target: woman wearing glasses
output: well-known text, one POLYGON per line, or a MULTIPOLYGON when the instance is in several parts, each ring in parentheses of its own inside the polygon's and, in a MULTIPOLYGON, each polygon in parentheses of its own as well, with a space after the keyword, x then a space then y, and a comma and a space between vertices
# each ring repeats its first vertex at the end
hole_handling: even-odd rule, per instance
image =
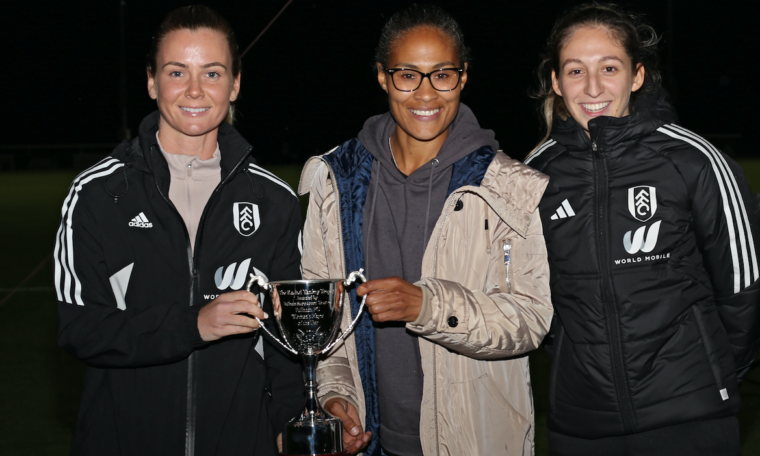
POLYGON ((356 296, 366 296, 367 309, 351 336, 324 359, 317 368, 321 401, 327 411, 344 420, 346 450, 376 455, 423 455, 532 454, 534 427, 527 356, 519 356, 539 346, 551 321, 547 259, 537 206, 547 182, 546 177, 499 152, 493 133, 480 128, 473 112, 459 101, 467 79, 468 52, 458 23, 439 8, 413 6, 394 15, 384 27, 376 54, 378 83, 388 95, 390 112, 368 119, 359 136, 306 163, 299 191, 311 194, 304 236, 303 274, 305 278, 345 277, 348 272, 365 268, 369 281, 358 287, 342 323, 345 328, 359 308, 356 296))

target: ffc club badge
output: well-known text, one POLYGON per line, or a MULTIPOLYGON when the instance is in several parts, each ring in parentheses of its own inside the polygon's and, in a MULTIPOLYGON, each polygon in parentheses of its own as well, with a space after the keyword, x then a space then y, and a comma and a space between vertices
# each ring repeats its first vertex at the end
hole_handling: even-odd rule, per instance
POLYGON ((631 215, 636 219, 642 222, 645 222, 652 218, 657 209, 656 188, 651 186, 636 186, 628 189, 628 205, 631 215))
POLYGON ((236 202, 233 206, 233 218, 234 226, 241 235, 246 236, 250 236, 258 229, 260 222, 258 206, 255 204, 247 202, 236 202))

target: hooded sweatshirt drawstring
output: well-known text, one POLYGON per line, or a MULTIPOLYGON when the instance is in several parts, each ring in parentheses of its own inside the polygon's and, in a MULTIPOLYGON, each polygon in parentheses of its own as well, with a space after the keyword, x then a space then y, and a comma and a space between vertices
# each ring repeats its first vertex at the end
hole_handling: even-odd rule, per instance
MULTIPOLYGON (((378 192, 378 184, 380 179, 376 178, 374 181, 374 187, 373 196, 370 208, 368 230, 367 235, 368 239, 371 235, 376 204, 378 192)), ((367 249, 366 256, 367 260, 365 266, 366 275, 369 276, 370 252, 371 243, 367 245, 367 249)), ((374 167, 379 164, 373 162, 373 167, 374 167)))
POLYGON ((423 240, 422 244, 423 248, 423 253, 425 248, 427 241, 430 211, 431 206, 432 192, 432 187, 435 169, 439 165, 439 160, 436 158, 431 161, 431 170, 429 179, 428 192, 427 204, 425 221, 423 235, 423 240))

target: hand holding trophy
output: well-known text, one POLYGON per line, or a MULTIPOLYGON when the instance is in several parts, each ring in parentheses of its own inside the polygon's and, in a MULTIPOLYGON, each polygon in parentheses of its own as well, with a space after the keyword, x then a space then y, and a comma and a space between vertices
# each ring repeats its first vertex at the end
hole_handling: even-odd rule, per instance
POLYGON ((262 329, 291 353, 300 355, 304 361, 307 396, 304 412, 287 424, 283 434, 283 454, 293 456, 333 455, 338 456, 349 455, 343 448, 343 425, 341 420, 332 416, 322 409, 317 398, 316 366, 319 355, 328 351, 351 331, 361 315, 366 299, 365 295, 354 319, 346 330, 337 337, 344 309, 348 301, 346 289, 358 280, 366 282, 361 270, 350 273, 348 279, 295 280, 268 282, 262 277, 252 275, 247 285, 248 292, 255 283, 269 292, 273 303, 274 317, 284 341, 279 340, 259 321, 262 329))

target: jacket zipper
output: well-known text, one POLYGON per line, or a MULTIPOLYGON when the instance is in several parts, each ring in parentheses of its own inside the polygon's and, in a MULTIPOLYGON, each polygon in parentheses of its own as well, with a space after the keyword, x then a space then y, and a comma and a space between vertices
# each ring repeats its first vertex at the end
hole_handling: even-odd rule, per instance
POLYGON ((507 239, 503 241, 504 262, 506 273, 506 278, 507 292, 512 295, 512 287, 510 273, 511 275, 511 251, 512 247, 511 243, 511 239, 507 239))
MULTIPOLYGON (((196 408, 195 399, 196 393, 195 362, 196 354, 194 350, 188 357, 186 411, 185 456, 195 456, 195 438, 196 408)), ((195 299, 195 290, 199 287, 197 267, 199 260, 199 256, 194 258, 192 243, 183 219, 176 207, 167 196, 163 194, 153 174, 152 176, 158 193, 174 211, 181 221, 187 242, 187 247, 189 270, 192 277, 190 291, 189 306, 192 307, 195 299)), ((238 162, 228 174, 213 191, 204 207, 199 223, 196 235, 198 243, 196 252, 200 252, 202 233, 207 210, 215 195, 219 192, 220 188, 228 182, 251 152, 252 147, 246 151, 238 162)))
POLYGON ((608 236, 605 210, 607 205, 607 174, 606 163, 594 139, 591 145, 594 159, 596 211, 597 215, 596 234, 602 278, 601 282, 603 303, 610 342, 612 367, 616 393, 620 404, 622 420, 625 432, 630 433, 635 432, 636 428, 632 405, 627 385, 624 363, 616 302, 614 298, 612 278, 609 266, 609 253, 607 247, 608 236))

